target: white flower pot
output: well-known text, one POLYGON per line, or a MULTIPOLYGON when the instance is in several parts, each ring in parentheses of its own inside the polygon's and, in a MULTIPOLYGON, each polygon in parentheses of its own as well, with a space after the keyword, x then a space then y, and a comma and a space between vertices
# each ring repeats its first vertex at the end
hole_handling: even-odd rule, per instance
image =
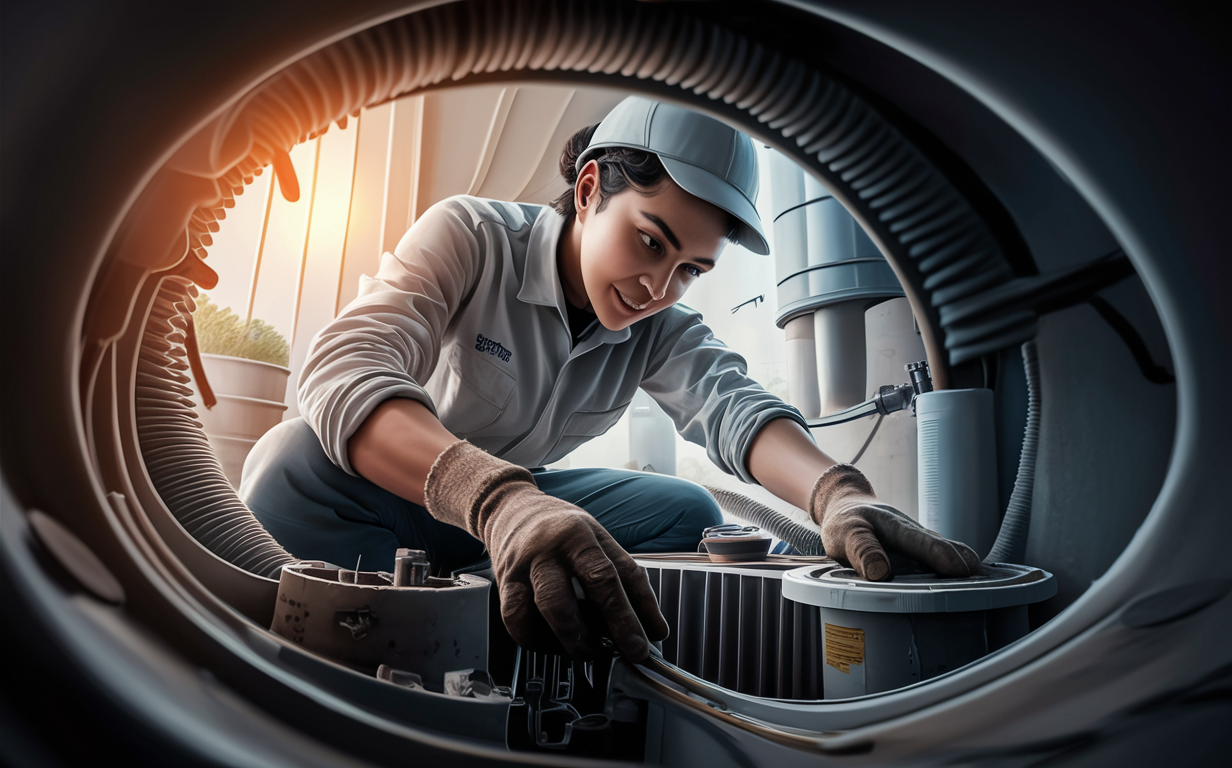
POLYGON ((201 359, 209 383, 218 401, 211 409, 204 408, 194 380, 193 387, 197 413, 209 442, 231 484, 238 489, 244 461, 255 442, 266 432, 281 421, 287 409, 285 399, 290 370, 278 365, 232 357, 202 354, 201 359))
POLYGON ((222 393, 283 403, 285 399, 290 369, 269 363, 212 354, 200 354, 210 384, 216 394, 222 393))
POLYGON ((281 402, 220 393, 216 391, 217 403, 212 409, 198 409, 198 416, 207 434, 255 440, 281 421, 287 406, 281 402))

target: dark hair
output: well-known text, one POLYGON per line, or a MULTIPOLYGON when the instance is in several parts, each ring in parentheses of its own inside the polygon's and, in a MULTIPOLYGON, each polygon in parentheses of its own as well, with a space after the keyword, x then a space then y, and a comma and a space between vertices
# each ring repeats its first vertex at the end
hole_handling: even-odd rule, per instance
MULTIPOLYGON (((653 153, 635 149, 619 147, 608 147, 592 157, 599 164, 600 200, 596 211, 602 211, 611 197, 631 187, 644 193, 652 192, 666 178, 670 178, 658 156, 653 153)), ((587 148, 598 124, 579 130, 566 141, 560 160, 559 171, 570 188, 551 203, 551 207, 567 219, 576 215, 574 195, 578 175, 577 160, 587 148)), ((736 244, 736 234, 740 221, 733 215, 725 211, 728 227, 727 240, 736 244)))

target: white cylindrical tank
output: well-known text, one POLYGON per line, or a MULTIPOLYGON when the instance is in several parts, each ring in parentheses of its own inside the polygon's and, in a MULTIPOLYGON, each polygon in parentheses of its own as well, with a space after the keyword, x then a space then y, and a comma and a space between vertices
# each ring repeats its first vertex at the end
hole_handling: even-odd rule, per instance
POLYGON ((916 399, 918 438, 918 485, 920 523, 946 537, 966 543, 982 557, 989 552, 996 537, 999 525, 993 395, 989 389, 960 389, 924 393, 916 399))
MULTIPOLYGON (((913 519, 918 519, 917 466, 917 423, 909 409, 882 417, 873 415, 837 425, 815 428, 811 432, 819 447, 838 462, 855 462, 871 482, 879 499, 895 507, 913 519)), ((908 376, 904 369, 905 363, 923 360, 925 356, 923 345, 915 328, 908 299, 899 297, 885 301, 865 311, 862 324, 865 329, 861 356, 866 362, 864 380, 869 383, 864 398, 872 396, 880 385, 907 383, 908 376)))

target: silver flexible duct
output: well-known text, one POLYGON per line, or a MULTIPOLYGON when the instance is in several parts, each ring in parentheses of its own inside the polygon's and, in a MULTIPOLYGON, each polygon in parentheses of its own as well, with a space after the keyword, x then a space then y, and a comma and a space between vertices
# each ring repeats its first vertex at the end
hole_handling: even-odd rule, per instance
POLYGON ((196 288, 179 278, 166 278, 158 290, 143 337, 138 360, 135 412, 142 455, 153 485, 173 515, 197 541, 221 558, 256 575, 277 579, 282 566, 296 561, 268 533, 235 494, 209 444, 197 418, 188 383, 185 343, 186 314, 195 308, 192 298, 196 288))

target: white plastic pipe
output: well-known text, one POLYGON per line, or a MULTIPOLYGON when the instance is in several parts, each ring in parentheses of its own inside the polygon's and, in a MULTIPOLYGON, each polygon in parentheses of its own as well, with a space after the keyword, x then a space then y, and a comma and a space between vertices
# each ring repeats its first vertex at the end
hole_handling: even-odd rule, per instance
POLYGON ((820 411, 822 415, 834 413, 863 402, 870 394, 866 392, 865 307, 868 301, 852 301, 819 308, 813 315, 820 411))
POLYGON ((785 326, 787 368, 788 372, 788 393, 790 404, 797 408, 806 419, 816 418, 821 415, 819 395, 817 357, 814 339, 814 318, 806 313, 789 321, 785 326))
POLYGON ((967 543, 982 557, 989 552, 997 535, 999 525, 993 395, 989 389, 960 389, 929 392, 917 397, 919 511, 920 523, 948 538, 967 543))

